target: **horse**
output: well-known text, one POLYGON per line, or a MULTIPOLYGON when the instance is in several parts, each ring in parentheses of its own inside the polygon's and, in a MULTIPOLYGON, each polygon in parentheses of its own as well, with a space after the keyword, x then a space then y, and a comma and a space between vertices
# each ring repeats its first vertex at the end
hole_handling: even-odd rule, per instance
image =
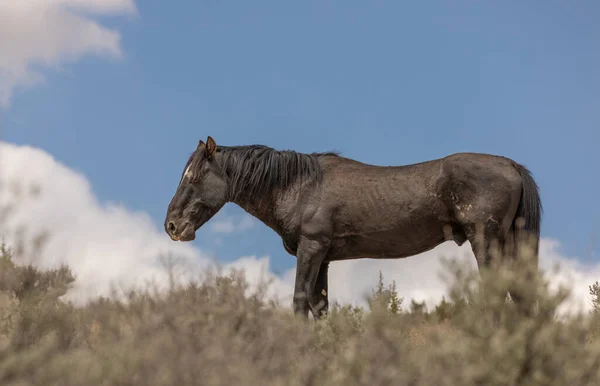
POLYGON ((474 253, 479 271, 490 266, 496 255, 491 250, 492 245, 505 247, 517 242, 519 234, 532 236, 535 269, 538 259, 542 207, 538 186, 527 168, 506 157, 479 153, 457 153, 441 158, 408 165, 388 166, 371 165, 331 152, 300 153, 293 150, 280 151, 264 145, 220 146, 208 135, 206 142, 201 139, 183 169, 178 187, 169 204, 164 223, 165 230, 172 240, 184 242, 195 240, 196 231, 229 202, 236 204, 280 235, 285 250, 297 258, 293 302, 294 315, 306 318, 311 312, 315 319, 328 313, 328 268, 330 262, 364 258, 384 259, 405 258, 427 251, 447 241, 454 241, 459 247, 468 240, 474 253))

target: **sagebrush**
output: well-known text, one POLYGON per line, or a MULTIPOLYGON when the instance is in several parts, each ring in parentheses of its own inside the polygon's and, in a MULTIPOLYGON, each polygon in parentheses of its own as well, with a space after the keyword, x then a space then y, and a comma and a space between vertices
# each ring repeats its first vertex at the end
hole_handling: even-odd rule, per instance
MULTIPOLYGON (((482 276, 478 285, 477 275, 456 264, 447 267, 454 280, 448 296, 431 311, 415 301, 406 306, 395 290, 395 283, 386 287, 381 275, 365 309, 333 303, 327 317, 320 321, 307 323, 295 318, 290 309, 266 300, 260 292, 248 295, 247 284, 241 274, 210 277, 200 283, 176 286, 164 293, 131 291, 125 300, 99 298, 80 308, 59 299, 75 280, 68 267, 45 271, 14 264, 9 249, 2 245, 0 265, 0 385, 409 385, 600 385, 600 340, 596 339, 599 311, 558 321, 555 312, 567 294, 563 290, 552 294, 543 280, 522 283, 522 290, 534 294, 535 312, 526 315, 506 299, 505 288, 519 278, 508 270, 482 276)), ((590 285, 590 293, 597 311, 600 298, 599 284, 590 285)))

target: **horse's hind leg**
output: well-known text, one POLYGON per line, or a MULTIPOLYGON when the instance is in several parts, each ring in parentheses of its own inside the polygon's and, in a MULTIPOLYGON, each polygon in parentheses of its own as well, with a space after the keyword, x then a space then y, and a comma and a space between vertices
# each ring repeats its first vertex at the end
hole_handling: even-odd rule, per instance
MULTIPOLYGON (((477 262, 478 268, 480 275, 485 271, 487 273, 497 267, 501 258, 498 254, 499 244, 501 243, 497 236, 499 228, 496 222, 489 221, 484 225, 471 225, 465 227, 465 233, 470 243, 477 262)), ((499 323, 501 319, 501 312, 497 309, 491 310, 493 316, 494 323, 499 323)))
MULTIPOLYGON (((513 268, 510 264, 511 260, 510 256, 505 256, 507 249, 510 250, 509 245, 512 241, 510 232, 506 235, 502 232, 501 227, 497 226, 495 222, 491 221, 484 226, 476 226, 467 227, 465 232, 470 242, 478 265, 478 269, 480 273, 484 270, 494 270, 507 263, 506 267, 513 268)), ((526 301, 518 287, 518 281, 508 285, 506 289, 512 301, 526 314, 529 312, 525 304, 526 301)))
POLYGON ((498 264, 501 257, 498 252, 502 250, 503 239, 499 237, 500 227, 498 223, 492 220, 490 220, 484 225, 476 225, 474 224, 465 226, 465 233, 471 245, 471 247, 476 259, 479 271, 486 268, 491 268, 497 264, 498 264))

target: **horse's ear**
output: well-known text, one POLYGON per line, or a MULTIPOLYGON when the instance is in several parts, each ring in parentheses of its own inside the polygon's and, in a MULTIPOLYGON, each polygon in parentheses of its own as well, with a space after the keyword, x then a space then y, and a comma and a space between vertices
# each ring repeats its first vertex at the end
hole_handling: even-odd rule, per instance
POLYGON ((197 149, 199 149, 204 146, 206 146, 203 140, 199 140, 198 144, 197 149))
POLYGON ((206 148, 207 154, 209 158, 212 158, 216 152, 217 148, 216 142, 214 140, 211 136, 208 136, 207 139, 206 148))

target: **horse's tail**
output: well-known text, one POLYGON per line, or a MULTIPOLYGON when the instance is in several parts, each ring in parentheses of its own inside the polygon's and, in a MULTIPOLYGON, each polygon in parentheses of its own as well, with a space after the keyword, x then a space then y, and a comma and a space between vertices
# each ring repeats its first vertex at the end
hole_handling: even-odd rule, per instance
POLYGON ((536 268, 538 262, 541 222, 541 217, 543 209, 539 193, 539 187, 533 178, 531 173, 526 167, 515 162, 514 166, 519 173, 522 179, 522 190, 520 199, 516 214, 511 227, 513 235, 514 249, 513 251, 517 256, 520 255, 521 247, 526 244, 533 249, 536 268))

